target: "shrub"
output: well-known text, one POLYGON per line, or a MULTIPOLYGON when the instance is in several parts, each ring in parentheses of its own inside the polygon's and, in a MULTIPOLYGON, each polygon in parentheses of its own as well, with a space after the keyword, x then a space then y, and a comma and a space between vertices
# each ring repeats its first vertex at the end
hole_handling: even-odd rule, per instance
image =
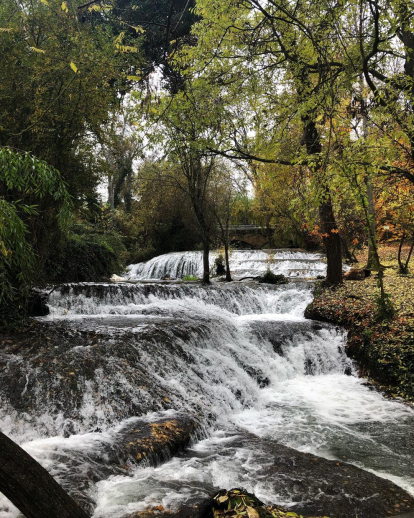
POLYGON ((198 277, 190 275, 187 275, 182 278, 183 281, 198 281, 198 277))
POLYGON ((224 258, 222 254, 221 254, 215 259, 214 266, 215 264, 216 274, 217 276, 224 275, 226 271, 225 269, 224 258))
POLYGON ((272 272, 268 269, 265 274, 259 278, 259 282, 262 283, 266 283, 278 285, 288 283, 288 282, 287 278, 283 275, 277 275, 272 272))
POLYGON ((74 234, 62 244, 56 255, 49 262, 47 266, 47 276, 49 281, 68 282, 78 282, 97 281, 109 279, 114 274, 121 274, 125 268, 128 257, 128 253, 120 236, 116 234, 97 234, 93 233, 89 234, 74 234))
POLYGON ((0 146, 0 191, 2 195, 0 201, 0 327, 10 320, 24 315, 31 288, 42 266, 40 257, 42 239, 45 235, 45 228, 61 231, 66 229, 71 216, 72 202, 62 178, 57 170, 28 153, 19 152, 0 146))

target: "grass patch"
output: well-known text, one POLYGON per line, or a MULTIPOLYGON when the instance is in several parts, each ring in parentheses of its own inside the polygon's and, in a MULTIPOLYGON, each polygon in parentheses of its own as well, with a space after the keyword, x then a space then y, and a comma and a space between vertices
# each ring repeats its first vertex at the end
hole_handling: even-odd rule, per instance
POLYGON ((190 275, 187 275, 182 278, 183 281, 197 281, 199 280, 198 277, 190 275))

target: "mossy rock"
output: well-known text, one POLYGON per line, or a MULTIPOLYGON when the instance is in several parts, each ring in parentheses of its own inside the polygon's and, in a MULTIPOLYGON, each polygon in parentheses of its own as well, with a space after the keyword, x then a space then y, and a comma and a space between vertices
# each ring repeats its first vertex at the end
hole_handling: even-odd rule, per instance
POLYGON ((236 488, 228 491, 220 490, 213 498, 212 508, 213 518, 220 518, 243 517, 250 518, 304 518, 303 516, 278 506, 272 505, 267 506, 252 494, 240 489, 236 488))
POLYGON ((265 283, 277 285, 286 284, 288 283, 288 279, 283 275, 279 275, 275 274, 269 270, 267 270, 263 276, 259 277, 259 282, 261 283, 265 283))

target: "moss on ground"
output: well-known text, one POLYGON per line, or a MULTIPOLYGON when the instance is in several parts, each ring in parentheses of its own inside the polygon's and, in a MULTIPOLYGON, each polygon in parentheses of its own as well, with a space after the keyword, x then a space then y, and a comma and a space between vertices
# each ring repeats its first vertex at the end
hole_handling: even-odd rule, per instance
MULTIPOLYGON (((376 300, 379 294, 375 272, 363 281, 345 281, 343 285, 335 289, 318 286, 313 303, 309 306, 306 313, 307 317, 344 325, 348 330, 348 349, 351 356, 358 360, 364 374, 379 384, 381 389, 391 395, 414 401, 414 274, 398 275, 397 248, 388 246, 381 249, 380 254, 381 262, 386 268, 384 278, 385 291, 389 294, 395 309, 395 317, 387 321, 378 321, 376 300)), ((359 262, 355 267, 362 268, 366 263, 366 253, 362 253, 358 258, 359 262)), ((411 266, 411 271, 414 272, 414 261, 411 266)))

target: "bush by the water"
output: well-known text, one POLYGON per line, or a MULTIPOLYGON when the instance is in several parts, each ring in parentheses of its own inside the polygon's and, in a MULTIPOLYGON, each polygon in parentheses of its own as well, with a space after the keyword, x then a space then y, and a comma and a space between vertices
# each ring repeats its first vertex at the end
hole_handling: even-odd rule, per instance
POLYGON ((287 278, 283 275, 279 275, 275 274, 269 270, 267 270, 264 275, 259 278, 259 282, 262 283, 274 284, 276 285, 285 284, 288 282, 287 278))
POLYGON ((187 275, 182 278, 183 281, 197 281, 198 279, 198 277, 190 275, 187 275))
POLYGON ((214 266, 215 264, 216 274, 217 276, 224 275, 225 273, 225 269, 224 258, 222 254, 221 254, 215 259, 214 266))
POLYGON ((128 252, 120 236, 114 233, 110 234, 86 233, 81 234, 74 234, 62 244, 57 253, 49 262, 47 266, 47 276, 49 281, 66 282, 77 282, 96 281, 108 279, 114 274, 121 274, 125 268, 128 258, 128 252))

